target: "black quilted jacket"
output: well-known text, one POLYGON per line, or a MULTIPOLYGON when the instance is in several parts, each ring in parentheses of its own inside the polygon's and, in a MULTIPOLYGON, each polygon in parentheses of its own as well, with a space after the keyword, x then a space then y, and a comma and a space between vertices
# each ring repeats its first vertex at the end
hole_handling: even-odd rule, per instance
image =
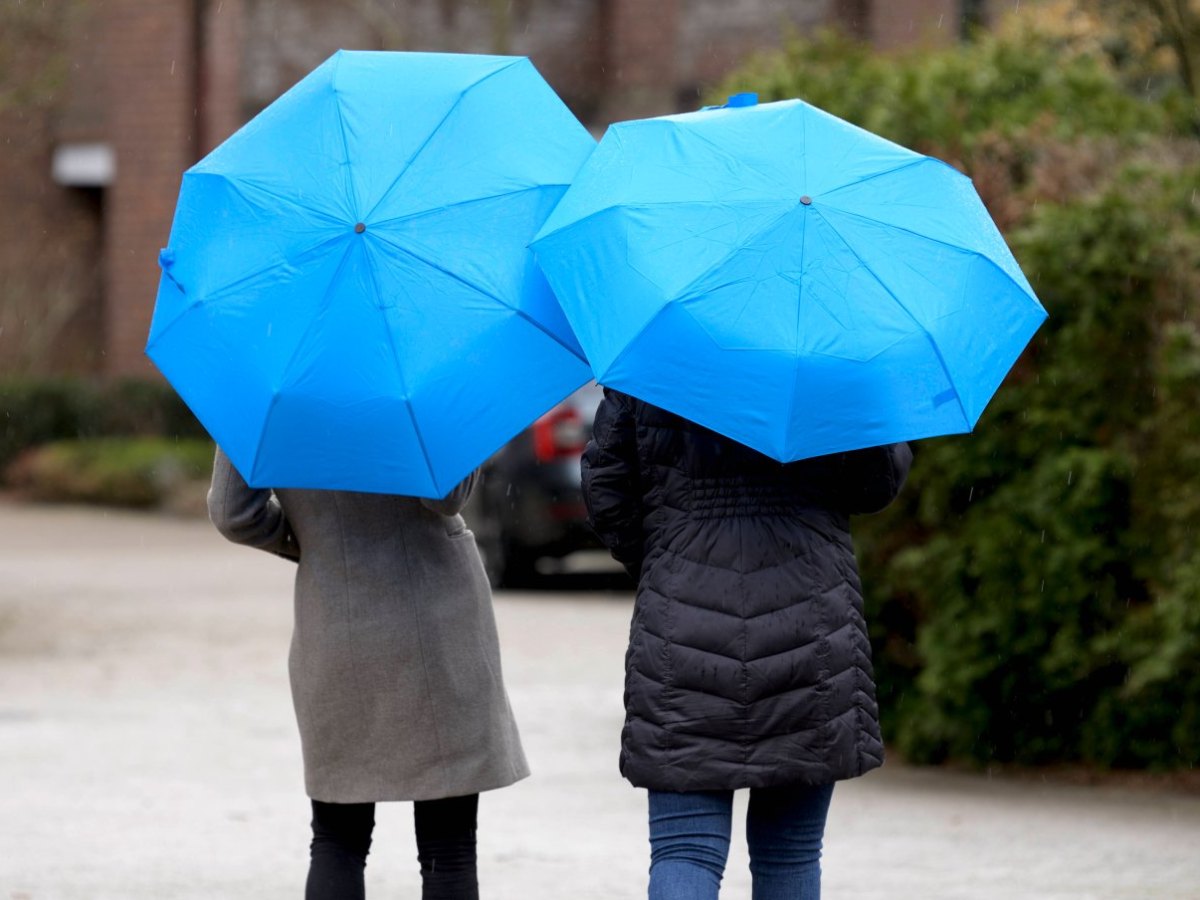
POLYGON ((849 532, 849 514, 879 511, 893 499, 905 479, 912 455, 904 443, 783 464, 681 418, 617 392, 606 390, 583 461, 584 491, 593 528, 639 583, 626 664, 626 723, 622 733, 621 771, 634 785, 668 791, 715 790, 790 784, 819 784, 857 776, 881 764, 883 754, 860 584, 849 532))

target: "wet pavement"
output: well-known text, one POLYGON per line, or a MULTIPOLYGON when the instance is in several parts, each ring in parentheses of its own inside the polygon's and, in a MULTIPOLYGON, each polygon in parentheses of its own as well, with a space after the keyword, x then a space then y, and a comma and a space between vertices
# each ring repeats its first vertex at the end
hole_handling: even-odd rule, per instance
MULTIPOLYGON (((93 510, 0 505, 0 821, 0 900, 103 900, 107 898, 296 898, 302 896, 308 833, 297 737, 287 689, 286 658, 291 611, 289 563, 224 542, 205 522, 93 510)), ((1148 789, 1102 788, 889 766, 836 789, 826 836, 825 900, 1044 898, 1058 900, 1200 900, 1200 797, 1148 789)), ((645 895, 644 798, 615 771, 621 719, 621 669, 631 599, 617 578, 594 583, 576 573, 553 578, 545 590, 497 595, 506 678, 535 775, 514 787, 483 796, 480 827, 481 882, 487 900, 634 900, 645 895)), ((409 804, 383 804, 368 869, 369 897, 419 897, 409 804)), ((722 897, 749 898, 745 851, 737 832, 722 897)))

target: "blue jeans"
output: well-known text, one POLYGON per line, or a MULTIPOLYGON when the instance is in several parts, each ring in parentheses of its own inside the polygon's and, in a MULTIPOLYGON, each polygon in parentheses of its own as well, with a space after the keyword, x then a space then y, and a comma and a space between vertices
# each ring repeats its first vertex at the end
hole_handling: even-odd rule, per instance
MULTIPOLYGON (((649 817, 651 852, 649 900, 716 900, 729 851, 732 817, 732 791, 674 793, 649 791, 649 817)), ((794 786, 751 790, 746 827, 753 886, 753 900, 820 900, 820 859, 825 823, 833 788, 832 784, 815 787, 794 786)))

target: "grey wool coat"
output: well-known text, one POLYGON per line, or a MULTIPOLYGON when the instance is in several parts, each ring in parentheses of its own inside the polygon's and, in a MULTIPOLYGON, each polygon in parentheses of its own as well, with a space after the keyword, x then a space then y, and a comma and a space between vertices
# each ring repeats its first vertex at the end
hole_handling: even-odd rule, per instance
POLYGON ((208 500, 210 518, 225 538, 297 561, 289 671, 303 754, 306 788, 311 799, 339 803, 434 799, 471 794, 510 785, 529 773, 503 681, 491 593, 474 540, 459 513, 475 481, 473 474, 440 502, 386 494, 249 487, 222 451, 218 450, 208 500))

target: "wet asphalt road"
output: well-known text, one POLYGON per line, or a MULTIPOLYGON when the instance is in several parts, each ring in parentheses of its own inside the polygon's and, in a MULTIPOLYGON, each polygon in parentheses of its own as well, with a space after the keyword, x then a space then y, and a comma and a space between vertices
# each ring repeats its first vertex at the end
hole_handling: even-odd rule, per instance
MULTIPOLYGON (((0 900, 103 900, 107 898, 296 898, 302 896, 308 814, 286 678, 291 568, 280 559, 224 543, 204 522, 87 510, 0 506, 0 900)), ((890 763, 880 772, 837 787, 826 840, 826 900, 1045 898, 1059 900, 1200 900, 1200 798, 1150 790, 1094 788, 913 769, 890 763)), ((631 900, 645 896, 644 797, 621 780, 614 765, 621 719, 621 666, 631 600, 622 581, 568 573, 551 578, 543 590, 497 596, 506 677, 534 771, 532 779, 482 798, 480 844, 483 896, 489 900, 631 900)), ((382 805, 367 877, 370 897, 419 897, 408 804, 382 805)), ((749 898, 745 851, 737 837, 722 897, 749 898)))

